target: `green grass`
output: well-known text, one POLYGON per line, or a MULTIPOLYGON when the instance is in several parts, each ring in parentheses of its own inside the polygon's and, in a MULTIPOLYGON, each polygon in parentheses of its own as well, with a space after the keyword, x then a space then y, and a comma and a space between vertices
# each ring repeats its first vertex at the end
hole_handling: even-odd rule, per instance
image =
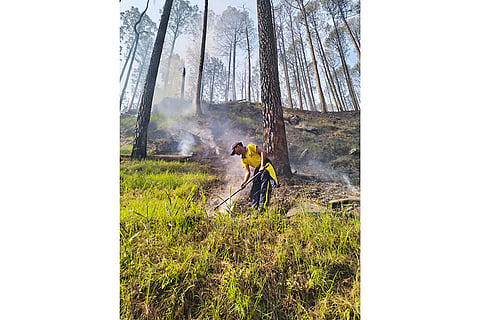
POLYGON ((137 117, 131 116, 126 116, 124 117, 120 117, 120 126, 121 128, 130 127, 134 127, 136 123, 137 117))
POLYGON ((253 125, 256 122, 249 117, 237 117, 235 120, 235 121, 238 125, 249 126, 253 125))
POLYGON ((197 164, 155 161, 126 161, 121 164, 120 183, 121 201, 120 224, 120 267, 121 319, 360 319, 360 224, 358 220, 348 220, 330 212, 324 212, 319 216, 301 214, 286 220, 282 208, 273 208, 262 214, 238 212, 208 219, 205 214, 206 200, 204 191, 215 179, 205 167, 197 164))
POLYGON ((128 144, 130 145, 122 146, 120 148, 120 154, 123 155, 131 155, 133 148, 133 144, 128 144))

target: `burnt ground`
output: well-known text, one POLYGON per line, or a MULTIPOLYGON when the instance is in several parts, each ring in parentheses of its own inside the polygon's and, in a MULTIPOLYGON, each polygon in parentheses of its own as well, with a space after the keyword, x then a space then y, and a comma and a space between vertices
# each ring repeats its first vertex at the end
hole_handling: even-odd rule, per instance
MULTIPOLYGON (((343 211, 358 216, 360 209, 360 112, 329 113, 325 114, 297 109, 284 109, 284 117, 290 162, 293 174, 291 178, 279 178, 280 186, 273 191, 271 203, 272 207, 281 208, 288 216, 299 211, 316 212, 337 206, 329 202, 343 199, 343 211), (306 199, 299 204, 298 198, 306 199)), ((219 178, 207 191, 207 207, 212 208, 238 189, 244 175, 238 156, 230 157, 230 145, 236 141, 261 145, 263 138, 262 110, 260 104, 236 103, 209 105, 203 107, 203 115, 199 117, 191 115, 191 103, 172 99, 165 99, 161 105, 154 106, 148 134, 148 155, 179 155, 192 156, 191 160, 207 164, 219 178)), ((134 116, 122 115, 120 139, 121 146, 130 145, 134 134, 134 116)), ((248 196, 250 185, 235 196, 237 210, 244 211, 249 209, 248 196)))
MULTIPOLYGON (((273 208, 280 209, 284 214, 289 216, 299 212, 306 212, 314 214, 327 210, 341 211, 345 214, 359 216, 360 212, 360 190, 358 186, 350 186, 339 182, 327 181, 323 181, 318 177, 300 174, 292 174, 291 178, 279 177, 279 184, 281 185, 273 190, 270 205, 273 208), (343 206, 341 207, 335 206, 340 199, 343 206), (301 197, 302 201, 298 201, 301 197)), ((207 212, 210 216, 215 213, 213 209, 224 200, 237 191, 243 179, 243 173, 239 175, 231 175, 225 174, 225 167, 231 165, 231 161, 227 161, 218 157, 200 160, 200 163, 204 161, 210 165, 214 173, 220 178, 206 191, 207 201, 207 212)), ((228 201, 219 207, 216 211, 222 212, 233 209, 228 205, 235 202, 234 212, 250 212, 249 194, 251 186, 250 185, 232 197, 232 201, 228 201)), ((240 168, 240 161, 239 157, 235 157, 236 165, 240 168)))

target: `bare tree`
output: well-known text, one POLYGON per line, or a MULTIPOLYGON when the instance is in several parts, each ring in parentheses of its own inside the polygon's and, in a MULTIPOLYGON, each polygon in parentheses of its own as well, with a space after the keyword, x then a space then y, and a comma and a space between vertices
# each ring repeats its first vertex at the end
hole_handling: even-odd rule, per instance
MULTIPOLYGON (((223 48, 229 48, 230 52, 229 56, 231 61, 231 79, 232 100, 236 100, 236 63, 237 47, 245 40, 245 17, 244 19, 245 12, 239 10, 233 7, 228 6, 221 16, 219 22, 216 27, 217 39, 217 44, 223 48)), ((228 93, 230 82, 228 82, 227 86, 226 101, 228 98, 228 93)), ((229 63, 229 71, 230 69, 230 61, 229 63)))
POLYGON ((169 21, 167 31, 170 39, 171 37, 171 44, 170 51, 168 57, 167 64, 164 76, 164 91, 166 91, 169 81, 170 67, 174 49, 176 41, 181 34, 187 29, 188 33, 188 24, 193 20, 192 17, 197 14, 198 9, 197 5, 191 6, 188 0, 177 0, 173 3, 171 13, 171 17, 169 21))
POLYGON ((225 77, 224 72, 224 65, 220 58, 208 55, 208 53, 205 53, 205 60, 203 74, 203 82, 208 91, 208 96, 204 99, 208 99, 212 103, 217 96, 216 94, 222 89, 223 81, 225 77))
POLYGON ((258 27, 259 43, 259 52, 261 91, 262 109, 263 116, 264 138, 263 145, 274 165, 279 175, 287 176, 291 176, 291 169, 289 160, 287 143, 283 118, 283 111, 281 103, 281 97, 278 73, 278 61, 270 0, 257 0, 258 27))
MULTIPOLYGON (((240 44, 244 47, 247 53, 247 71, 245 76, 248 77, 245 84, 246 98, 248 102, 251 102, 251 86, 252 80, 251 69, 251 51, 256 41, 255 28, 253 22, 249 16, 248 12, 243 5, 243 11, 242 11, 244 22, 244 38, 245 42, 240 44)), ((242 92, 243 94, 243 89, 242 92)))

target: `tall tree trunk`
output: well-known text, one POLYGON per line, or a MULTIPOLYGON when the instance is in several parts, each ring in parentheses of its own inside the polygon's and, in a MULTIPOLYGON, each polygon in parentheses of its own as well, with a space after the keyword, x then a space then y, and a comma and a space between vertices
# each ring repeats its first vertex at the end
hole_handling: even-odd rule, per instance
POLYGON ((207 30, 208 10, 208 0, 204 0, 205 5, 204 12, 203 27, 201 47, 200 56, 199 69, 198 67, 197 89, 195 99, 194 101, 195 105, 195 111, 197 115, 202 115, 201 104, 201 95, 200 90, 202 86, 202 80, 204 60, 205 54, 206 34, 207 30))
POLYGON ((247 50, 248 68, 248 76, 247 95, 247 100, 250 104, 251 100, 251 58, 250 49, 249 36, 248 32, 247 23, 246 24, 246 36, 247 50))
POLYGON ((317 43, 320 50, 320 55, 328 83, 336 105, 337 110, 340 111, 341 109, 341 102, 336 89, 330 69, 325 53, 320 36, 318 32, 318 30, 315 17, 316 16, 312 15, 312 21, 314 25, 314 28, 317 40, 317 43))
POLYGON ((335 31, 337 37, 338 43, 338 49, 340 56, 341 61, 344 71, 347 85, 354 110, 358 111, 359 107, 358 103, 349 72, 348 66, 345 58, 343 49, 336 22, 334 15, 331 13, 335 31))
POLYGON ((275 167, 278 175, 285 176, 291 176, 291 169, 288 156, 288 150, 283 117, 283 111, 281 103, 281 95, 278 74, 278 62, 275 37, 274 32, 271 7, 269 0, 257 0, 258 27, 259 41, 259 54, 261 89, 261 96, 263 112, 264 141, 263 145, 275 167))
POLYGON ((344 24, 348 31, 349 36, 352 42, 353 43, 359 59, 359 61, 361 56, 359 44, 357 42, 347 22, 343 11, 338 0, 336 0, 338 10, 339 10, 341 18, 344 24))
POLYGON ((135 46, 136 48, 137 40, 138 39, 135 35, 135 39, 131 46, 126 60, 122 68, 121 74, 120 77, 120 83, 123 76, 125 70, 127 66, 134 48, 135 46))
POLYGON ((181 100, 184 100, 184 94, 185 82, 186 70, 184 66, 183 68, 182 77, 181 94, 181 100))
POLYGON ((138 37, 137 40, 135 43, 134 49, 132 54, 132 58, 130 62, 123 88, 120 96, 120 109, 121 111, 122 103, 128 84, 130 75, 133 65, 135 59, 136 51, 138 43, 138 37))
POLYGON ((135 132, 135 136, 133 146, 131 158, 133 159, 142 160, 146 158, 147 140, 147 131, 150 119, 152 105, 155 87, 161 55, 163 47, 167 26, 173 1, 174 0, 166 0, 164 6, 162 15, 153 50, 142 96, 142 100, 137 117, 135 132))
POLYGON ((215 81, 216 69, 216 64, 214 64, 214 68, 212 74, 211 84, 210 91, 210 104, 214 103, 213 102, 214 85, 215 81))
POLYGON ((299 104, 298 106, 300 110, 304 110, 303 106, 302 89, 300 79, 300 73, 298 64, 297 60, 297 56, 295 46, 295 44, 293 44, 294 64, 295 69, 294 70, 294 74, 296 82, 297 96, 299 104))
MULTIPOLYGON (((309 90, 307 81, 305 73, 305 67, 303 62, 300 56, 300 52, 297 52, 298 56, 297 58, 299 63, 300 74, 303 85, 304 90, 302 90, 302 94, 307 104, 306 110, 313 110, 313 104, 311 96, 309 94, 309 90)), ((301 48, 298 50, 300 51, 303 49, 301 48)))
POLYGON ((146 50, 142 60, 141 66, 139 71, 138 74, 137 80, 135 86, 134 91, 130 100, 130 102, 127 110, 131 110, 133 105, 133 102, 137 92, 138 86, 140 82, 142 76, 144 72, 146 63, 148 57, 148 53, 150 52, 151 43, 150 43, 146 50))
POLYGON ((294 65, 295 69, 294 70, 296 83, 297 95, 299 102, 299 107, 302 111, 303 109, 303 103, 302 99, 300 78, 297 57, 296 49, 295 40, 292 17, 290 12, 289 11, 290 28, 291 32, 292 44, 294 60, 294 65))
POLYGON ((326 89, 327 101, 327 111, 328 109, 328 103, 329 101, 332 107, 332 112, 334 107, 335 108, 339 111, 338 107, 336 105, 333 101, 331 93, 331 90, 329 90, 330 86, 328 80, 326 80, 327 90, 326 89))
POLYGON ((231 61, 232 47, 232 45, 230 45, 229 52, 229 57, 228 68, 226 85, 225 94, 225 103, 229 102, 228 101, 229 88, 230 80, 231 61))
POLYGON ((241 74, 240 87, 240 100, 244 100, 245 98, 244 92, 245 86, 245 73, 243 73, 241 74))
MULTIPOLYGON (((203 81, 201 82, 200 97, 200 103, 204 97, 204 90, 205 86, 203 81)), ((201 112, 200 114, 202 114, 201 112)))
POLYGON ((317 85, 317 89, 320 101, 321 111, 322 113, 327 112, 326 107, 326 105, 321 85, 318 69, 314 50, 307 19, 305 9, 303 2, 303 0, 297 0, 297 1, 301 8, 301 11, 302 15, 305 25, 307 36, 308 41, 310 48, 312 58, 312 62, 316 79, 317 85))
POLYGON ((313 111, 317 111, 314 98, 312 85, 311 83, 310 74, 308 70, 308 64, 305 53, 303 40, 301 35, 299 36, 300 42, 300 49, 303 57, 299 57, 300 61, 303 66, 303 73, 307 97, 311 106, 311 110, 313 111))
POLYGON ((348 110, 346 101, 345 100, 345 95, 343 92, 343 90, 340 82, 338 78, 337 70, 334 70, 333 74, 335 79, 336 84, 338 88, 338 90, 340 94, 340 98, 342 103, 341 106, 341 111, 346 111, 348 110))
POLYGON ((236 32, 234 36, 233 49, 233 53, 232 72, 232 100, 235 101, 237 100, 236 95, 236 55, 237 35, 236 32))
POLYGON ((273 33, 273 40, 275 44, 277 44, 276 27, 275 12, 273 2, 273 0, 270 0, 271 13, 272 17, 273 33))
POLYGON ((291 94, 290 82, 288 70, 288 65, 287 65, 285 48, 283 31, 283 27, 281 25, 280 28, 280 36, 281 44, 280 48, 281 54, 281 59, 284 71, 286 84, 287 94, 289 106, 291 108, 293 108, 293 106, 291 94))

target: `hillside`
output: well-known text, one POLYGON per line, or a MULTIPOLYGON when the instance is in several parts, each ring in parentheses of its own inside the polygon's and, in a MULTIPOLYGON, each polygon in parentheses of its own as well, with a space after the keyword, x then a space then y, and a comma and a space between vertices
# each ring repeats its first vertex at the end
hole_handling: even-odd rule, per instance
POLYGON ((263 212, 250 209, 248 198, 250 187, 245 188, 223 206, 216 207, 239 187, 244 175, 239 156, 230 156, 230 145, 236 141, 251 142, 261 145, 262 137, 261 110, 259 105, 236 103, 206 106, 201 117, 191 115, 191 105, 173 100, 166 100, 154 109, 149 130, 148 157, 147 161, 129 161, 136 117, 123 114, 121 122, 120 205, 120 319, 360 319, 360 209, 358 180, 359 174, 359 113, 331 114, 284 110, 291 166, 296 171, 290 179, 280 178, 280 187, 273 189, 270 206, 263 212))
MULTIPOLYGON (((294 206, 294 201, 300 194, 326 208, 331 200, 356 198, 353 210, 359 215, 358 201, 360 178, 360 112, 330 113, 326 114, 295 109, 284 109, 284 116, 290 162, 294 175, 292 179, 280 181, 281 187, 273 194, 272 205, 278 204, 288 213, 294 206)), ((238 103, 218 104, 204 106, 204 114, 200 117, 193 116, 191 103, 172 99, 164 99, 161 105, 157 105, 152 112, 148 141, 148 154, 152 157, 160 157, 164 155, 177 155, 186 156, 190 160, 210 165, 215 172, 221 179, 210 191, 211 205, 218 203, 217 194, 225 197, 238 188, 243 176, 239 158, 230 156, 229 147, 235 140, 262 145, 262 112, 260 104, 238 103)), ((134 133, 135 116, 123 115, 121 121, 121 151, 129 155, 134 133)), ((248 192, 242 190, 237 201, 239 208, 248 207, 248 192)))

